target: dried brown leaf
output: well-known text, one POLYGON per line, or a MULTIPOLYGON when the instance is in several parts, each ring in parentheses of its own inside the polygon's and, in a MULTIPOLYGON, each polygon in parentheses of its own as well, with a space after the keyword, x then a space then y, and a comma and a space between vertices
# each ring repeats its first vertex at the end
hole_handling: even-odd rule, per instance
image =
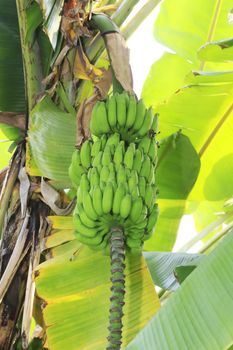
POLYGON ((122 85, 123 89, 131 93, 133 92, 133 81, 131 68, 129 62, 129 50, 127 47, 126 42, 124 38, 120 33, 115 32, 113 33, 107 33, 104 37, 106 45, 110 58, 112 67, 114 71, 116 78, 120 83, 122 85))
POLYGON ((88 139, 91 135, 89 126, 91 117, 92 110, 96 102, 99 98, 98 98, 97 94, 95 94, 89 98, 84 100, 81 104, 78 110, 77 115, 77 122, 76 143, 76 147, 80 147, 85 140, 86 139, 88 139))
POLYGON ((61 200, 60 194, 42 178, 41 183, 41 187, 42 201, 43 201, 53 210, 55 214, 61 216, 68 215, 73 209, 75 204, 74 201, 71 201, 66 208, 61 208, 57 205, 60 204, 61 200))
POLYGON ((6 175, 7 175, 7 174, 9 167, 7 167, 3 168, 0 172, 0 187, 1 187, 6 175))
POLYGON ((23 131, 25 130, 26 118, 25 114, 12 112, 0 112, 0 123, 3 123, 12 126, 16 127, 23 131))
POLYGON ((112 82, 112 78, 110 69, 107 70, 103 69, 102 70, 103 75, 102 78, 99 82, 95 84, 95 91, 94 95, 83 101, 80 106, 77 113, 77 119, 76 117, 77 122, 76 141, 76 147, 80 147, 85 140, 91 136, 90 129, 90 121, 93 108, 97 100, 101 100, 105 98, 108 92, 112 82))
POLYGON ((22 217, 24 217, 26 213, 27 207, 28 195, 30 187, 30 182, 28 176, 26 172, 26 168, 24 167, 22 167, 19 172, 18 179, 19 177, 20 185, 20 195, 21 209, 21 213, 22 217))

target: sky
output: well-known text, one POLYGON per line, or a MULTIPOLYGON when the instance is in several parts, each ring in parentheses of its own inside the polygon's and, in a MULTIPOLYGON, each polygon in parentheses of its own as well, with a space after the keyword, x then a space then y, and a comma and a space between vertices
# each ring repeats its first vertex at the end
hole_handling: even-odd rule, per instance
POLYGON ((132 35, 127 42, 130 52, 130 62, 132 70, 134 83, 134 90, 138 96, 140 96, 143 84, 149 72, 151 65, 161 57, 165 50, 165 47, 159 44, 155 39, 153 35, 153 29, 154 23, 159 11, 159 7, 157 7, 144 21, 136 31, 132 35))

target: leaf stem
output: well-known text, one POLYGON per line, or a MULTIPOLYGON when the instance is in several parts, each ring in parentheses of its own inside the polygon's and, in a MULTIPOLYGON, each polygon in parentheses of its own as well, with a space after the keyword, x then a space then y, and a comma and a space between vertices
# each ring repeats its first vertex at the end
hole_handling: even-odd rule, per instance
POLYGON ((232 222, 225 227, 225 228, 220 231, 209 240, 199 251, 199 253, 203 253, 207 251, 210 248, 219 240, 229 232, 233 227, 233 222, 232 222))
POLYGON ((124 234, 122 229, 118 227, 111 228, 110 247, 111 269, 111 295, 110 299, 109 320, 109 334, 107 338, 108 344, 106 350, 120 350, 122 342, 122 330, 123 326, 122 322, 124 301, 125 289, 125 276, 124 274, 125 266, 124 262, 125 258, 125 251, 124 234))
POLYGON ((194 236, 191 240, 184 244, 181 248, 176 251, 180 252, 186 252, 191 248, 197 243, 201 240, 207 236, 211 233, 221 225, 225 223, 226 221, 232 217, 232 212, 224 215, 214 222, 213 222, 208 226, 201 231, 201 232, 194 236))
POLYGON ((42 82, 42 69, 41 65, 39 48, 38 44, 36 40, 32 43, 26 40, 27 28, 27 15, 26 10, 28 6, 28 1, 24 0, 16 0, 20 33, 22 52, 24 71, 24 77, 26 90, 25 93, 28 105, 28 111, 30 112, 36 102, 36 98, 38 94, 42 89, 41 80, 42 82))
POLYGON ((127 25, 123 27, 121 31, 125 38, 129 38, 136 30, 140 25, 154 9, 162 0, 148 0, 144 5, 128 23, 127 25))

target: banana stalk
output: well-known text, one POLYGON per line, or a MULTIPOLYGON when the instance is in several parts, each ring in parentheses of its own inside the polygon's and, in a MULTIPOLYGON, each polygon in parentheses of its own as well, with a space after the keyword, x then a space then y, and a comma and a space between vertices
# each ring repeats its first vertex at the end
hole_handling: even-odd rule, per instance
POLYGON ((125 267, 124 260, 125 262, 125 249, 124 234, 122 228, 116 227, 111 229, 110 244, 111 271, 111 291, 109 315, 109 325, 108 329, 109 331, 108 340, 108 344, 106 350, 118 350, 121 348, 122 340, 122 329, 123 325, 122 322, 124 301, 125 289, 125 277, 124 273, 125 267))

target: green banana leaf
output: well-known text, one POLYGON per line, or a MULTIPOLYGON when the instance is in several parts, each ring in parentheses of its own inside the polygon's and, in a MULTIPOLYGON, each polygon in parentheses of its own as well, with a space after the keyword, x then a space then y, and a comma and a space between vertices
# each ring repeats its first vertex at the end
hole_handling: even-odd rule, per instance
POLYGON ((222 1, 216 0, 197 0, 192 2, 184 0, 164 0, 161 5, 160 11, 154 27, 154 33, 157 40, 177 53, 182 57, 194 62, 198 62, 197 50, 208 41, 213 41, 232 36, 232 27, 228 24, 227 17, 232 5, 232 0, 226 0, 222 1))
POLYGON ((56 0, 58 1, 53 1, 53 5, 51 8, 51 1, 46 1, 42 2, 44 11, 44 13, 46 20, 44 24, 44 30, 48 37, 50 41, 52 48, 55 50, 57 44, 59 33, 59 29, 61 21, 61 12, 63 7, 64 1, 65 0, 56 0))
POLYGON ((169 349, 176 350, 203 350, 224 350, 229 348, 233 343, 233 301, 232 294, 233 276, 232 272, 233 268, 233 261, 232 257, 233 245, 233 231, 231 231, 221 243, 205 258, 183 283, 181 287, 173 294, 151 321, 136 337, 127 347, 127 350, 147 350, 156 349, 165 350, 169 349))
POLYGON ((191 266, 196 267, 200 262, 204 256, 199 254, 176 253, 160 252, 144 252, 143 255, 146 261, 153 280, 155 285, 163 289, 175 291, 181 286, 175 275, 174 271, 179 267, 184 267, 191 266))
MULTIPOLYGON (((213 41, 206 44, 201 47, 198 52, 198 56, 200 60, 211 61, 217 62, 228 61, 232 61, 233 59, 233 38, 228 38, 230 39, 226 39, 217 41, 213 41)), ((226 36, 226 33, 224 33, 224 36, 226 36)))
MULTIPOLYGON (((44 301, 46 306, 43 310, 44 321, 46 326, 47 342, 49 349, 58 350, 66 348, 70 350, 79 349, 101 350, 105 347, 107 334, 110 285, 110 258, 81 245, 72 235, 72 217, 49 217, 54 226, 51 238, 54 234, 62 236, 59 244, 57 236, 55 240, 50 240, 50 246, 54 245, 51 251, 53 258, 38 266, 35 279, 37 294, 44 301), (66 225, 71 239, 67 244, 64 232, 66 225)), ((124 309, 124 315, 123 349, 147 323, 159 309, 159 300, 155 292, 154 286, 143 256, 128 256, 126 260, 126 303, 124 309)))
POLYGON ((161 144, 158 150, 158 162, 156 174, 156 181, 159 191, 159 197, 158 201, 160 213, 153 236, 145 244, 145 250, 153 251, 158 250, 163 251, 167 251, 171 250, 175 242, 180 221, 185 210, 186 200, 197 178, 200 167, 200 160, 188 137, 178 132, 165 139, 161 140, 161 144))
POLYGON ((19 32, 17 15, 16 2, 13 0, 0 0, 0 9, 1 7, 0 16, 0 111, 21 112, 25 110, 25 102, 24 87, 23 70, 21 50, 19 32))
POLYGON ((157 106, 166 102, 169 97, 173 94, 181 87, 185 84, 185 77, 190 71, 194 69, 199 69, 196 65, 192 64, 183 58, 182 58, 176 54, 168 53, 164 53, 162 57, 154 63, 151 67, 148 75, 144 83, 142 91, 142 96, 147 106, 152 106, 156 110, 157 106))
POLYGON ((30 127, 28 135, 29 147, 27 164, 29 173, 32 175, 36 175, 40 174, 51 179, 64 182, 64 187, 70 187, 70 185, 68 174, 68 169, 71 162, 71 157, 74 150, 76 125, 75 120, 75 114, 67 113, 58 108, 48 96, 46 96, 35 106, 30 115, 30 127), (34 166, 33 162, 35 163, 36 167, 34 166))

